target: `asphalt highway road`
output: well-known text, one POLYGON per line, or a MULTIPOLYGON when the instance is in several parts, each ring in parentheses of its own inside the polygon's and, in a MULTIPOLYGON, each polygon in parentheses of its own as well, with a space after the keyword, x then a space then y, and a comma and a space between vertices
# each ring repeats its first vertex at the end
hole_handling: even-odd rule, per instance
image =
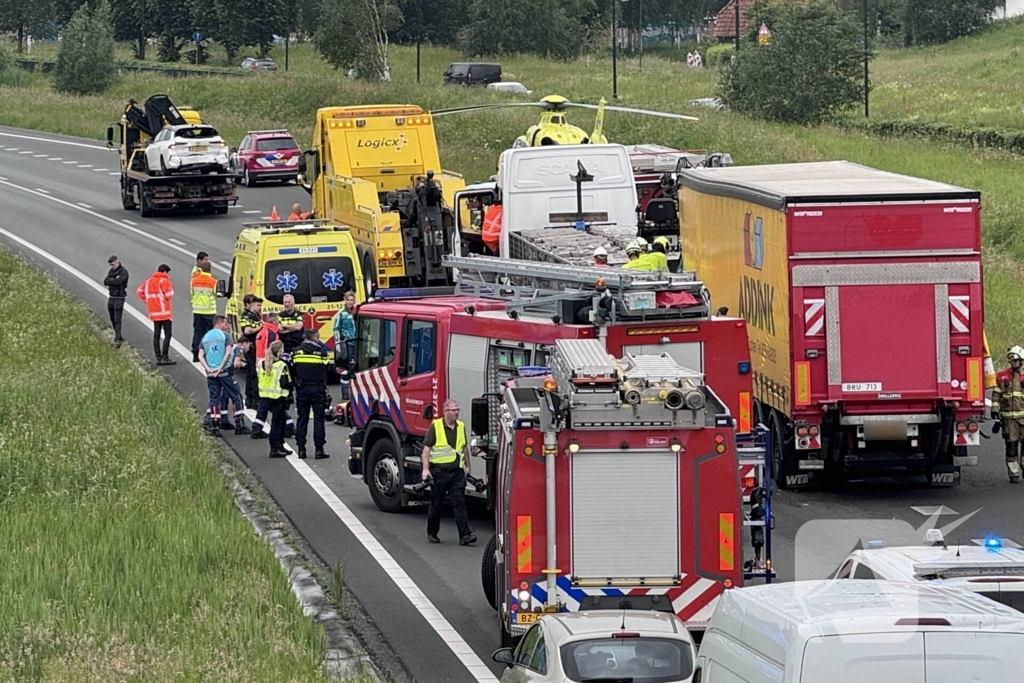
MULTIPOLYGON (((425 682, 495 681, 502 669, 490 661, 490 653, 499 646, 497 617, 485 601, 480 584, 480 556, 494 524, 481 508, 472 509, 470 522, 480 540, 476 547, 458 547, 452 519, 443 522, 440 545, 427 544, 423 509, 393 516, 376 510, 363 483, 347 475, 344 428, 328 425, 328 461, 269 460, 267 442, 226 434, 225 439, 254 473, 324 563, 342 563, 347 587, 379 629, 410 679, 425 682)), ((223 216, 191 214, 145 219, 120 207, 116 155, 95 141, 0 127, 0 242, 39 265, 106 319, 106 298, 100 287, 109 255, 116 252, 131 275, 128 304, 137 314, 125 316, 125 338, 146 357, 152 357, 151 328, 144 319, 145 305, 133 296, 134 289, 162 263, 168 263, 177 295, 174 304, 174 334, 178 365, 161 369, 176 387, 204 410, 207 398, 204 378, 182 353, 189 347, 192 333, 187 281, 196 250, 209 251, 217 278, 228 275, 234 241, 242 223, 269 217, 272 205, 285 217, 296 200, 308 209, 310 196, 296 186, 239 187, 239 205, 223 216)), ((820 578, 835 569, 852 547, 851 537, 874 538, 899 523, 918 530, 931 519, 932 508, 938 508, 938 527, 963 520, 946 538, 967 543, 991 534, 1024 543, 1024 484, 1010 485, 1005 474, 1000 438, 983 441, 980 466, 964 469, 962 485, 936 490, 921 483, 883 478, 851 483, 843 490, 775 494, 774 564, 780 579, 820 578)), ((36 308, 36 302, 25 302, 27 312, 36 308)))

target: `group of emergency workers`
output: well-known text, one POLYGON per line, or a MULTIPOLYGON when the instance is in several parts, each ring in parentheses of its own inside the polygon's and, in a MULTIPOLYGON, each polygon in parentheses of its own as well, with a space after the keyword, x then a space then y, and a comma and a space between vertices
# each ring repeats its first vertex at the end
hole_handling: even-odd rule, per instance
MULTIPOLYGON (((625 269, 648 271, 669 271, 667 255, 669 245, 668 238, 659 235, 651 244, 644 237, 638 237, 627 245, 625 250, 629 261, 621 266, 625 269)), ((608 253, 604 246, 598 246, 593 253, 593 265, 597 267, 608 267, 608 253)))

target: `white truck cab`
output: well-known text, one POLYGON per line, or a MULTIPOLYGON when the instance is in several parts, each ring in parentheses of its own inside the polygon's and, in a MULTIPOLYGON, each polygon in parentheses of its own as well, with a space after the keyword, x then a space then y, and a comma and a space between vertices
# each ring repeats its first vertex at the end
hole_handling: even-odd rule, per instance
POLYGON ((1024 666, 1024 616, 1014 610, 961 589, 920 582, 851 581, 800 581, 729 590, 721 596, 699 649, 694 683, 933 683, 998 682, 1017 679, 1024 666))
POLYGON ((932 581, 942 585, 963 588, 1024 612, 1024 549, 1017 547, 1007 547, 1007 543, 998 538, 980 539, 967 545, 949 545, 942 538, 940 530, 930 530, 926 543, 920 546, 885 547, 879 542, 869 542, 869 548, 855 550, 845 560, 832 578, 841 579, 874 579, 892 581, 932 581))

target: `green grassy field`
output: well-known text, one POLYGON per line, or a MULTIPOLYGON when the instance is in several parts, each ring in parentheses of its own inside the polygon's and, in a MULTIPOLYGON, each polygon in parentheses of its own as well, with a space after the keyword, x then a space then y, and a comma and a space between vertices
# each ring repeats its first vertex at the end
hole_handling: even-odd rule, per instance
MULTIPOLYGON (((319 106, 370 103, 416 103, 430 109, 480 102, 518 102, 556 93, 577 101, 594 103, 601 95, 611 100, 611 65, 608 57, 593 57, 568 64, 531 57, 502 58, 504 79, 521 81, 534 91, 530 98, 439 84, 447 63, 461 58, 456 51, 430 47, 422 50, 421 83, 415 83, 415 50, 404 47, 391 48, 392 84, 367 84, 348 79, 322 61, 310 44, 291 46, 289 72, 260 73, 248 78, 203 77, 178 79, 152 74, 127 74, 103 96, 74 98, 55 93, 37 76, 26 87, 0 89, 0 123, 102 139, 106 126, 116 120, 129 96, 140 100, 156 92, 167 92, 178 104, 194 106, 233 143, 251 128, 286 127, 305 145, 310 138, 315 111, 319 106)), ((737 164, 843 159, 977 189, 983 193, 983 227, 991 284, 1001 275, 1017 281, 1018 273, 999 264, 1024 262, 1024 234, 1016 228, 1024 209, 1024 186, 1017 180, 1019 157, 995 150, 974 149, 921 140, 890 140, 827 126, 809 128, 761 123, 731 113, 689 107, 688 100, 714 94, 718 75, 713 69, 693 70, 680 63, 648 56, 641 71, 636 59, 619 60, 619 104, 694 114, 702 120, 691 123, 609 112, 605 127, 610 140, 626 143, 653 142, 684 148, 705 148, 730 152, 737 164)), ((985 73, 1000 74, 1000 80, 987 80, 982 75, 949 77, 950 89, 945 91, 937 78, 1007 50, 1024 34, 1024 24, 1011 22, 982 35, 935 48, 883 52, 873 67, 878 90, 873 100, 873 112, 884 119, 928 107, 932 99, 949 99, 948 116, 960 116, 973 102, 980 113, 985 111, 971 89, 1002 97, 1005 117, 1014 93, 1021 88, 994 66, 985 73), (912 85, 898 87, 899 99, 889 94, 886 84, 902 81, 912 85)), ((537 118, 532 106, 438 118, 437 129, 444 167, 464 174, 469 181, 485 179, 494 171, 497 155, 537 118)), ((998 288, 988 287, 989 333, 995 349, 1004 346, 1017 331, 1008 313, 1015 304, 1005 298, 1015 287, 998 288)), ((592 111, 574 110, 569 119, 587 129, 593 125, 592 111)), ((271 54, 283 70, 283 51, 276 47, 271 54)))
POLYGON ((131 362, 90 330, 98 319, 33 268, 0 249, 0 316, 13 319, 29 298, 63 314, 51 318, 42 337, 37 326, 7 325, 0 332, 0 344, 6 361, 0 377, 0 653, 0 680, 69 683, 100 681, 324 681, 325 637, 320 627, 304 616, 273 553, 238 513, 213 451, 215 444, 204 436, 196 413, 164 378, 131 362))

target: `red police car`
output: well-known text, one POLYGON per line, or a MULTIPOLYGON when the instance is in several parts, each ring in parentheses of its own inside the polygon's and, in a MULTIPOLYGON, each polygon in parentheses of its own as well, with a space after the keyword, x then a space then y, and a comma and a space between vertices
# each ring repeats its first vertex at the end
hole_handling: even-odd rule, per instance
POLYGON ((294 139, 286 130, 268 130, 266 131, 249 131, 243 139, 237 149, 233 150, 229 162, 232 170, 242 175, 243 183, 248 187, 254 186, 256 182, 267 180, 287 181, 297 180, 299 159, 302 153, 294 139))

